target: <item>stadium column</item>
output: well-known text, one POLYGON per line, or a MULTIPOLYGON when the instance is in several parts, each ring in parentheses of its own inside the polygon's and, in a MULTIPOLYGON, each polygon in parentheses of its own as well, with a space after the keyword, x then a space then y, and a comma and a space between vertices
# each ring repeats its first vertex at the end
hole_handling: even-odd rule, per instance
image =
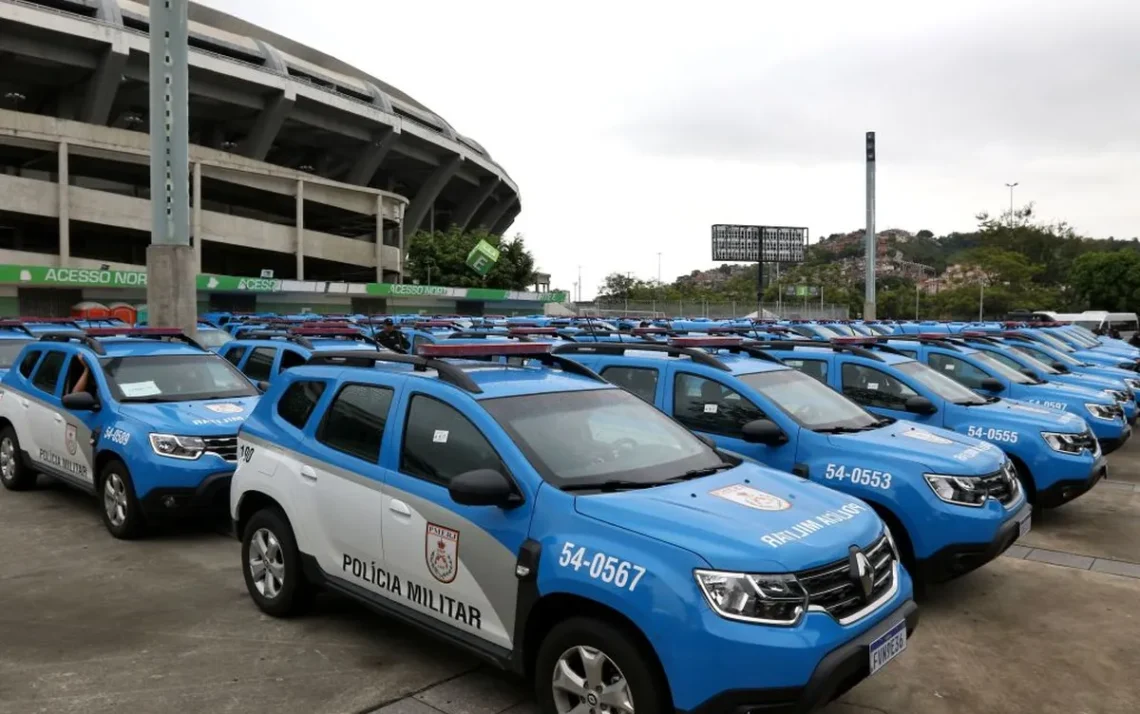
POLYGON ((453 213, 451 219, 453 224, 461 231, 466 231, 468 225, 474 216, 492 194, 501 181, 498 177, 492 177, 483 181, 477 190, 470 193, 453 213))
POLYGON ((413 234, 417 231, 444 187, 458 171, 463 162, 463 157, 458 155, 448 160, 443 161, 433 172, 420 188, 405 212, 406 231, 413 234))
POLYGON ((479 225, 489 231, 496 227, 508 212, 514 208, 518 201, 517 195, 501 198, 496 204, 489 208, 486 214, 479 220, 479 225))
POLYGON ((376 271, 376 282, 383 282, 383 202, 384 198, 382 194, 376 194, 376 201, 375 253, 376 271))
POLYGON ((296 244, 295 248, 296 266, 296 280, 304 280, 304 179, 297 179, 296 186, 296 244))
POLYGON ((67 141, 60 141, 58 148, 58 165, 57 169, 58 189, 59 246, 60 267, 67 267, 70 261, 70 211, 69 180, 69 158, 68 145, 67 141))
POLYGON ((149 52, 150 164, 152 222, 151 244, 147 250, 147 299, 150 325, 158 327, 177 327, 189 335, 197 334, 196 281, 193 250, 190 244, 188 130, 188 3, 150 0, 149 52))
POLYGON ((192 242, 195 254, 195 272, 200 274, 202 270, 202 257, 203 249, 201 227, 202 182, 201 165, 200 161, 193 164, 192 179, 192 207, 191 228, 192 242))

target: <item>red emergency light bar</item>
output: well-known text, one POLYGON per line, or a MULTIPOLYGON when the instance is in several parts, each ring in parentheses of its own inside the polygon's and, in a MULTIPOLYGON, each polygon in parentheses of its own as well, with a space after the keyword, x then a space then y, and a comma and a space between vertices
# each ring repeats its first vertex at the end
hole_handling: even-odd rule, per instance
POLYGON ((507 327, 538 327, 538 323, 531 321, 522 321, 518 322, 509 322, 507 327))
POLYGON ((557 329, 552 327, 532 327, 522 328, 512 327, 508 329, 508 335, 517 335, 521 336, 530 335, 557 335, 558 333, 557 329))
POLYGON ((22 322, 15 320, 0 320, 0 328, 22 328, 25 326, 22 322))
POLYGON ((1023 321, 1006 321, 1002 323, 1004 327, 1021 327, 1027 324, 1023 321))
POLYGON ((305 327, 292 329, 288 333, 299 336, 325 336, 348 335, 363 337, 360 331, 352 328, 336 327, 305 327))
POLYGON ((471 357, 536 355, 549 354, 554 346, 549 343, 521 343, 495 342, 483 344, 422 344, 417 347, 417 354, 425 357, 436 358, 456 358, 471 357))
POLYGON ((321 321, 301 322, 293 322, 294 328, 296 329, 325 328, 346 329, 346 324, 350 324, 345 320, 339 321, 335 321, 319 320, 321 321))
POLYGON ((678 347, 711 347, 718 348, 740 346, 743 342, 743 338, 737 337, 678 337, 670 340, 668 344, 678 347))
POLYGON ((74 324, 77 318, 45 317, 19 317, 18 321, 26 323, 60 324, 74 324))
POLYGON ((989 337, 991 334, 984 331, 971 330, 960 332, 961 336, 974 338, 975 337, 989 337))
POLYGON ((1006 330, 1001 333, 1001 336, 1009 338, 1025 338, 1025 334, 1016 331, 1006 330))
POLYGON ((875 338, 866 336, 841 336, 830 339, 830 342, 836 344, 859 345, 875 345, 879 341, 875 338))
POLYGON ((635 335, 658 334, 666 334, 670 332, 667 328, 662 327, 640 327, 631 329, 631 334, 635 335))
POLYGON ((920 333, 916 336, 921 340, 943 340, 948 339, 952 336, 947 333, 920 333))
POLYGON ((122 337, 148 336, 161 337, 166 336, 173 337, 185 335, 180 328, 146 327, 142 328, 132 327, 101 327, 99 328, 89 328, 84 331, 86 335, 94 337, 109 337, 113 336, 122 337))

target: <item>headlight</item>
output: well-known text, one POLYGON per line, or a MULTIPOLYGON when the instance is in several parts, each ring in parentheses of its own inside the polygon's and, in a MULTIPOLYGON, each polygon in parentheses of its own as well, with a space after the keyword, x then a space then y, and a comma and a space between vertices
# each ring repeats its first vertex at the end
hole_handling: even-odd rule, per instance
POLYGON ((1086 403, 1085 407, 1089 414, 1096 418, 1106 420, 1113 420, 1119 417, 1122 412, 1118 405, 1104 405, 1092 403, 1086 403))
POLYGON ((749 574, 702 570, 694 570, 695 578, 711 607, 722 617, 758 624, 790 626, 797 624, 808 604, 808 595, 793 575, 749 574))
POLYGON ((1065 433, 1044 432, 1040 433, 1048 445, 1054 450, 1062 453, 1077 454, 1081 453, 1084 448, 1077 439, 1082 434, 1065 433))
POLYGON ((1124 391, 1111 389, 1103 389, 1102 393, 1120 403, 1131 401, 1131 397, 1124 391))
POLYGON ((985 502, 988 496, 988 490, 982 485, 978 477, 965 477, 936 474, 924 474, 925 480, 939 498, 948 503, 973 507, 981 507, 985 502))
POLYGON ((200 457, 205 451, 205 445, 204 440, 198 437, 156 433, 151 433, 149 438, 153 451, 157 454, 169 457, 190 460, 194 460, 200 457))

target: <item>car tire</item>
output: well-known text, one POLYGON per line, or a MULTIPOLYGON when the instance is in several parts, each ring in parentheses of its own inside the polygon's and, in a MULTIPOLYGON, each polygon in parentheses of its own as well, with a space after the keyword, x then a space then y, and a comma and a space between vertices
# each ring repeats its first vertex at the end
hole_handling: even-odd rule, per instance
POLYGON ((136 495, 133 481, 125 464, 117 460, 112 460, 105 465, 100 472, 97 493, 103 523, 110 534, 117 539, 132 540, 141 536, 145 528, 145 519, 141 505, 136 495))
POLYGON ((284 513, 276 506, 256 512, 248 521, 242 535, 242 569, 248 592, 259 609, 273 617, 286 617, 302 614, 311 606, 315 590, 304 575, 300 555, 290 523, 284 513))
POLYGON ((622 712, 634 710, 651 714, 672 710, 668 687, 651 651, 627 630, 600 619, 589 617, 575 617, 555 625, 546 636, 539 647, 534 668, 534 689, 539 711, 543 714, 564 714, 584 703, 583 711, 602 711, 601 705, 624 700, 630 705, 624 708, 607 707, 606 711, 622 712))
POLYGON ((19 441, 13 426, 5 426, 0 432, 0 483, 7 489, 13 491, 27 490, 33 488, 37 481, 37 474, 23 461, 19 441))

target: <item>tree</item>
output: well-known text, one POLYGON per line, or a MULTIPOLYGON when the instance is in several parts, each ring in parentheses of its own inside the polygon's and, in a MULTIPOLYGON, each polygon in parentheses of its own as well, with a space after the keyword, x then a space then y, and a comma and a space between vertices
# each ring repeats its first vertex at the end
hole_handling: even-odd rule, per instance
POLYGON ((1078 300, 1085 308, 1112 311, 1134 311, 1140 302, 1140 254, 1129 248, 1110 252, 1085 253, 1074 260, 1069 276, 1069 282, 1078 300))
POLYGON ((524 290, 533 287, 534 257, 526 248, 523 236, 517 233, 513 238, 499 238, 482 229, 464 233, 453 227, 449 231, 419 232, 410 239, 406 269, 407 278, 426 284, 460 287, 488 287, 513 290, 524 290), (481 239, 500 249, 499 260, 485 278, 479 275, 466 265, 467 256, 481 239))

